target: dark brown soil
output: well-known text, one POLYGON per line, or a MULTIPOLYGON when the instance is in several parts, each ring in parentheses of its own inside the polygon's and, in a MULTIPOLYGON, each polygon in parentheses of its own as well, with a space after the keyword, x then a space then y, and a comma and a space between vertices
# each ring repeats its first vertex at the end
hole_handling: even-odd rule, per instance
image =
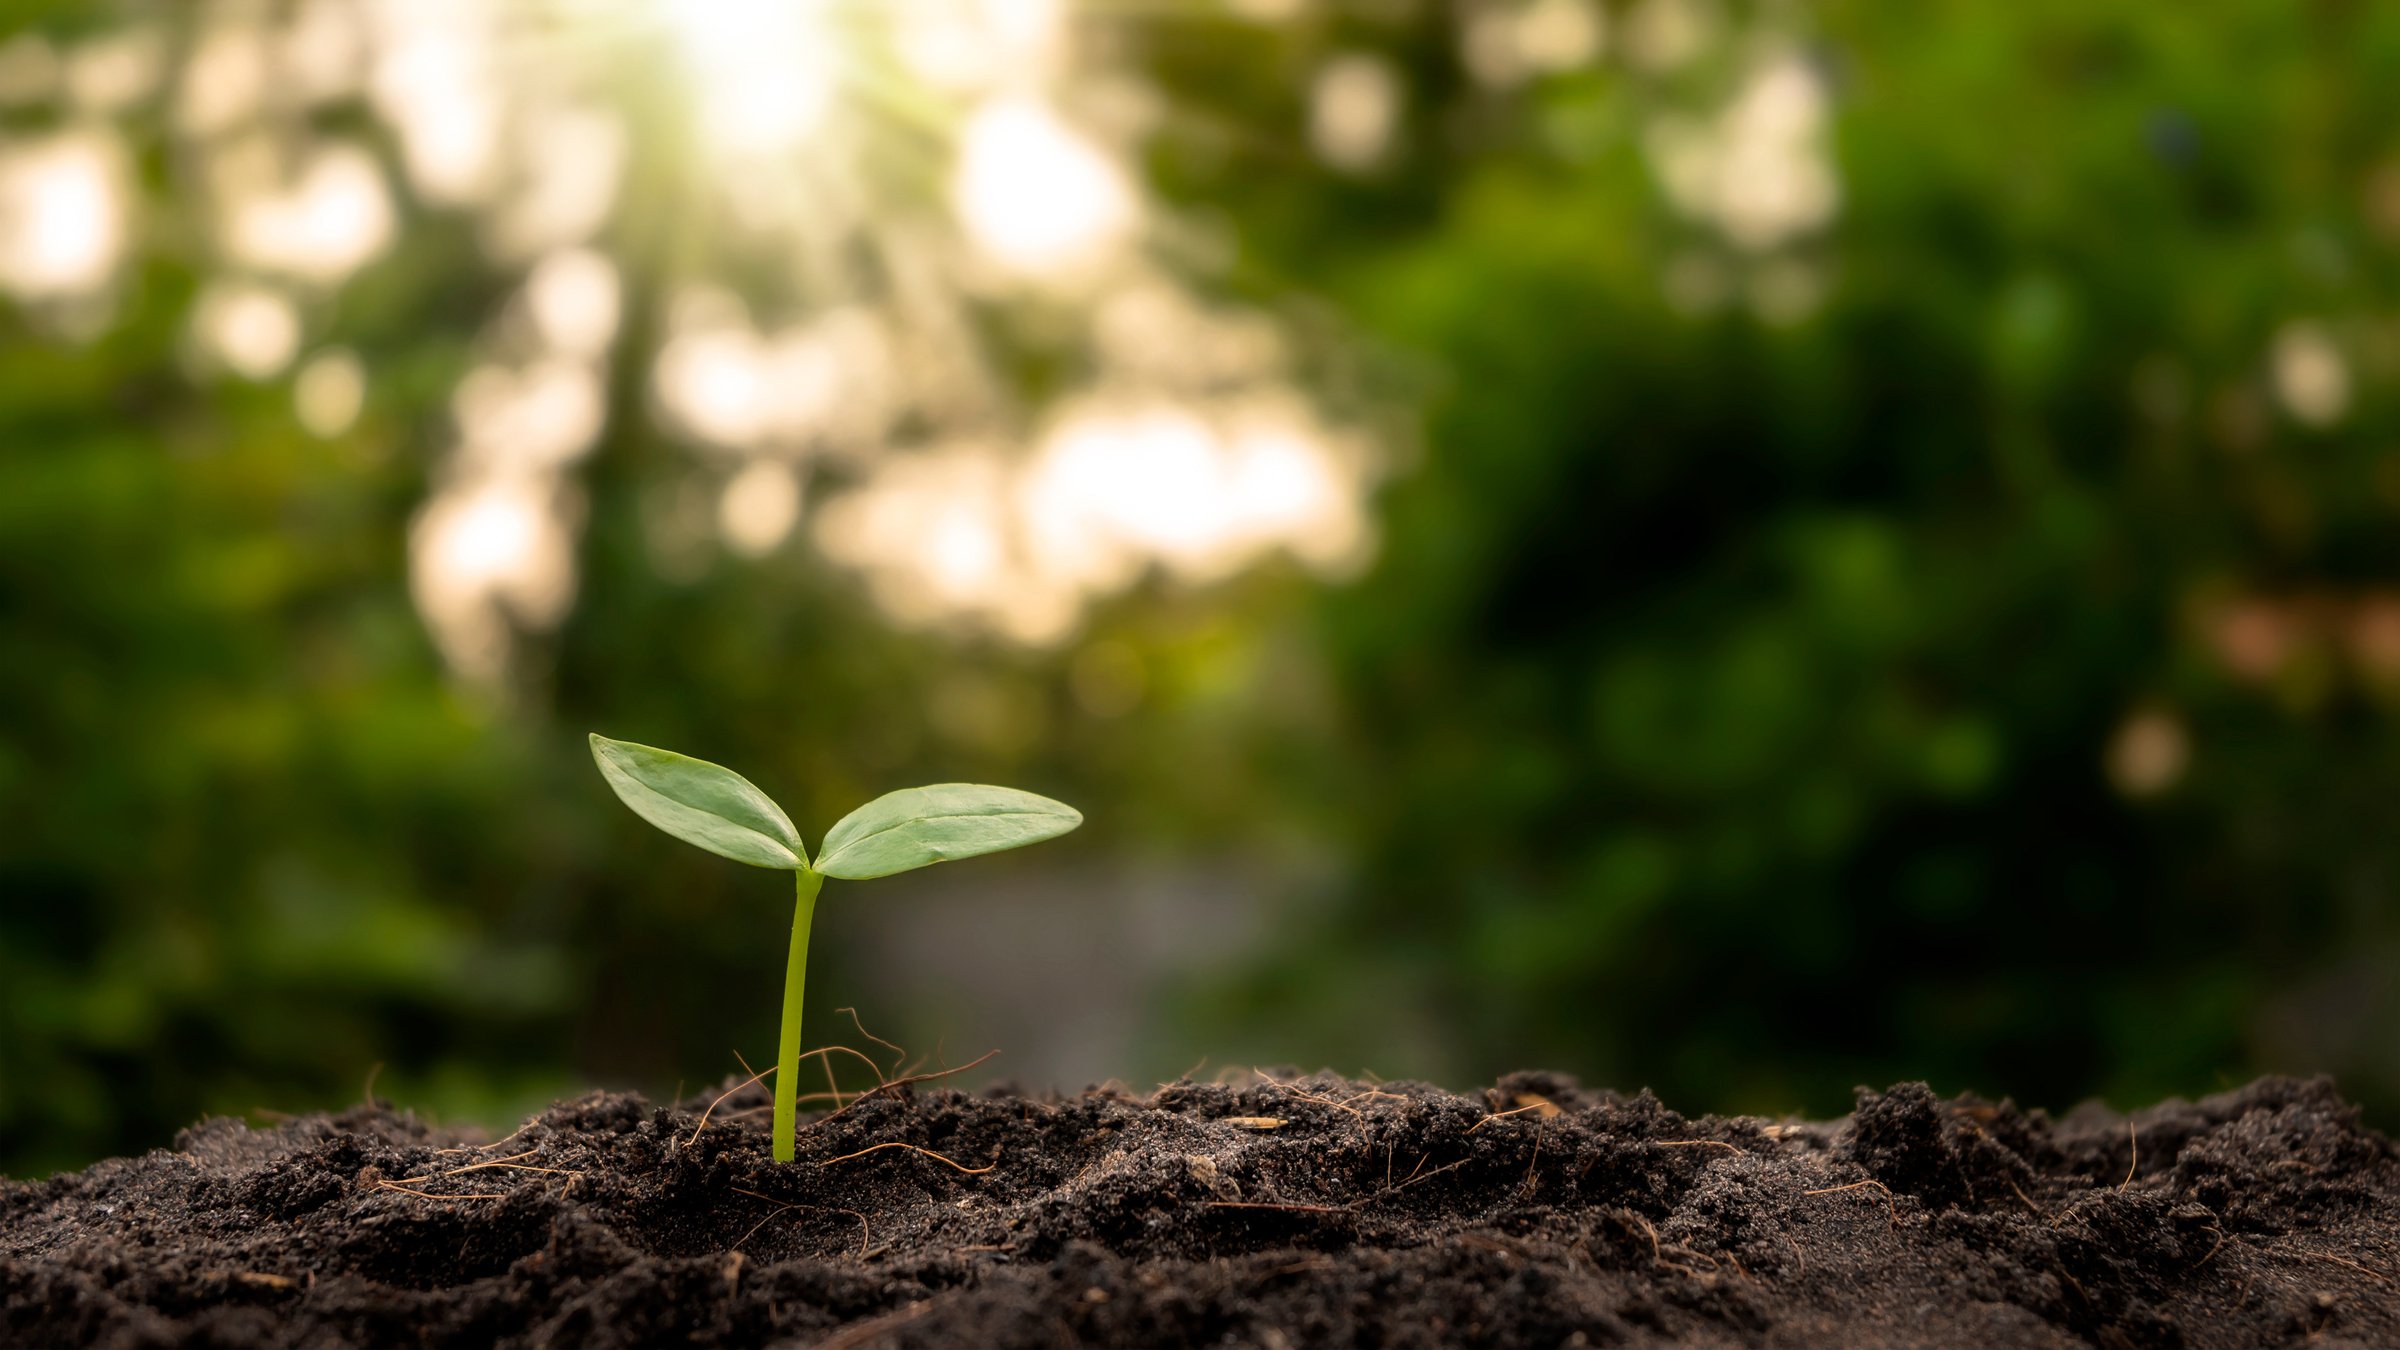
POLYGON ((184 1133, 174 1149, 0 1190, 0 1341, 10 1345, 287 1345, 1544 1346, 1634 1344, 2045 1346, 2400 1345, 2400 1156, 2323 1082, 2264 1080, 2233 1094, 2121 1116, 2091 1111, 2061 1119, 1907 1086, 1861 1095, 1855 1116, 1832 1125, 1677 1116, 1653 1098, 1590 1092, 1555 1077, 1521 1074, 1478 1096, 1323 1076, 1056 1098, 898 1087, 803 1128, 798 1162, 771 1163, 755 1087, 726 1100, 704 1129, 693 1112, 603 1093, 554 1108, 508 1139, 477 1147, 383 1107, 264 1129, 219 1119, 184 1133))

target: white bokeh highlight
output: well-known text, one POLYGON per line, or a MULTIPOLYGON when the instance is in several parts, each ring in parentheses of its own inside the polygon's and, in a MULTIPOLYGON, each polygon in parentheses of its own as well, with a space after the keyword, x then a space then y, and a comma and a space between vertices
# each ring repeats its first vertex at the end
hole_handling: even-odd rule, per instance
MULTIPOLYGON (((1284 317, 1208 297, 1153 252, 1197 236, 1144 192, 1138 158, 1160 111, 1145 90, 1092 49, 1067 0, 916 0, 888 7, 839 7, 830 0, 198 0, 64 41, 24 34, 0 45, 0 107, 51 109, 0 135, 0 293, 69 338, 101 331, 144 249, 201 272, 184 324, 186 364, 196 377, 283 384, 298 428, 327 441, 351 439, 369 408, 374 367, 344 336, 345 293, 388 261, 409 229, 451 221, 496 280, 442 416, 414 429, 429 488, 408 529, 409 590, 442 656, 469 684, 504 685, 521 643, 560 624, 575 604, 585 468, 630 388, 637 412, 692 450, 677 482, 647 491, 640 521, 661 572, 690 577, 712 551, 748 567, 839 565, 899 624, 1040 643, 1068 640, 1092 604, 1132 585, 1210 586, 1276 555, 1323 573, 1354 566, 1373 545, 1364 509, 1379 456, 1303 396, 1284 317), (1019 314, 1049 326, 1073 373, 1034 397, 1000 367, 989 334, 1019 314), (146 196, 187 193, 198 230, 147 239, 146 196), (683 104, 668 117, 627 96, 626 69, 652 70, 683 104)), ((1363 172, 1396 154, 1406 88, 1382 55, 1357 50, 1322 66, 1311 98, 1312 146, 1326 161, 1363 172)), ((1517 59, 1548 70, 1590 59, 1602 38, 1600 11, 1583 0, 1528 0, 1509 9, 1517 59)), ((1281 22, 1276 4, 1249 4, 1249 20, 1281 22)), ((384 427, 351 449, 385 453, 384 427)))

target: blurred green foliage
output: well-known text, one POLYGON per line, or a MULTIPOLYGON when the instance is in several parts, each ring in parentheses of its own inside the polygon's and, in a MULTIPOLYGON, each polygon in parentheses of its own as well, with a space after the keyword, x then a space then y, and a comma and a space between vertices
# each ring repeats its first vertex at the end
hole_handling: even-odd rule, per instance
POLYGON ((452 684, 406 593, 405 523, 425 492, 428 432, 465 361, 472 255, 429 227, 349 294, 342 327, 378 376, 360 428, 329 443, 294 428, 283 389, 191 380, 176 355, 192 278, 155 263, 117 328, 83 345, 0 315, 0 1170, 30 1172, 157 1144, 198 1111, 325 1105, 387 1061, 386 1094, 495 1118, 591 1080, 714 1074, 733 1025, 767 1025, 778 955, 739 868, 705 868, 621 819, 590 778, 581 735, 591 726, 743 763, 807 828, 901 781, 1009 780, 1093 806, 1086 848, 1267 874, 1289 918, 1241 971, 1156 991, 1179 1030, 1126 1076, 1179 1070, 1197 1052, 1451 1078, 1547 1064, 1698 1108, 1841 1111, 1850 1084, 1916 1078, 2051 1104, 2205 1091, 2263 1068, 2333 1072, 2388 1120, 2400 1109, 2399 662, 2374 628, 2400 581, 2400 10, 2365 4, 2038 4, 1770 6, 1831 87, 1839 219, 1776 257, 1822 282, 1804 314, 1743 303, 1765 265, 1669 207, 1644 146, 1645 117, 1734 79, 1743 48, 1666 76, 1610 65, 1495 92, 1468 80, 1436 6, 1312 8, 1286 26, 1120 15, 1109 22, 1175 108, 1149 152, 1154 185, 1237 240, 1231 288, 1294 312, 1364 358, 1321 371, 1324 397, 1381 420, 1405 455, 1376 504, 1382 545, 1366 576, 1329 586, 1275 566, 1199 594, 1156 583, 1106 608, 1059 652, 900 634, 808 547, 662 576, 640 522, 685 455, 645 426, 633 369, 592 469, 578 608, 497 699, 452 684), (1345 49, 1385 53, 1410 89, 1404 150, 1376 173, 1330 174, 1293 138, 1310 69, 1345 49), (2278 402, 2275 348, 2296 321, 2317 325, 2347 364, 2347 407, 2314 425, 2278 402), (1133 653, 1141 701, 1110 717, 1077 702, 1076 672, 1133 653), (1673 277, 1717 277, 1730 300, 1696 305, 1673 277), (2166 771, 2108 768, 2151 738, 2166 771))
MULTIPOLYGON (((1390 544, 1372 579, 1321 601, 1320 627, 1346 721, 1339 806, 1363 862, 1350 902, 1210 1016, 1264 1017, 1290 1057, 1384 1060, 1394 1022, 1351 988, 1366 952, 1470 1076, 1534 1061, 1655 1087, 1678 1104, 1840 1108, 1849 1083, 1915 1076, 2048 1102, 2200 1091, 2260 1066, 2333 1071, 2384 1112, 2397 1105, 2393 666, 2342 619, 2386 603, 2400 554, 2390 378, 2400 371, 2398 140, 2400 15, 2377 7, 2254 4, 2173 13, 2142 5, 1826 6, 1811 49, 1835 85, 1844 212, 1819 261, 1838 278, 1821 311, 1783 326, 1731 307, 1693 321, 1662 298, 1664 261, 1711 248, 1650 193, 1619 76, 1554 85, 1506 106, 1429 112, 1446 157, 1330 202, 1305 179, 1260 194, 1273 163, 1232 155, 1193 172, 1185 190, 1236 213, 1269 287, 1312 279, 1376 340, 1439 359, 1424 462, 1382 501, 1390 544), (2327 324, 2358 372, 2346 416, 2317 430, 2276 408, 2269 347, 2296 317, 2327 324), (2104 775, 2105 747, 2143 709, 2188 741, 2189 769, 2132 803, 2104 775), (2306 632, 2256 670, 2230 670, 2215 645, 2229 594, 2306 632)), ((1436 82, 1443 54, 1419 52, 1418 79, 1436 82)))

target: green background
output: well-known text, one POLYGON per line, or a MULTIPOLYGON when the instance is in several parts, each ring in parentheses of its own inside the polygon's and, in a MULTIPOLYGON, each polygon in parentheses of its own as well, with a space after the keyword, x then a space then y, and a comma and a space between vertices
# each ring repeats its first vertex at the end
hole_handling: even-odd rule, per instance
MULTIPOLYGON (((622 811, 589 766, 588 729, 730 762, 781 800, 809 837, 869 795, 922 781, 1008 782, 1077 803, 1090 823, 1060 843, 939 873, 940 891, 828 888, 811 991, 818 1038, 854 1003, 877 1031, 955 1060, 1008 1041, 924 972, 1013 962, 1029 985, 1027 1045, 1106 1021, 1134 1029, 1065 1082, 1281 1062, 1470 1084, 1541 1065, 1699 1110, 1842 1112, 1852 1085, 1915 1078, 2052 1107, 2212 1091, 2260 1071, 2331 1072, 2387 1126, 2400 1114, 2400 669, 2376 636, 2400 575, 2400 8, 2364 3, 2029 3, 1766 6, 1825 79, 1840 214, 1796 249, 1824 292, 1804 317, 1674 304, 1675 267, 1755 265, 1671 208, 1643 151, 1642 119, 1740 57, 1663 78, 1609 63, 1494 94, 1465 77, 1443 6, 1311 6, 1279 25, 1096 5, 1109 50, 1174 112, 1143 147, 1149 189, 1233 241, 1208 287, 1328 334, 1320 396, 1374 424, 1392 448, 1370 566, 1336 580, 1274 561, 1207 588, 1148 579, 1050 649, 901 629, 806 543, 665 576, 640 545, 640 502, 691 458, 640 414, 642 305, 631 308, 612 423, 589 463, 577 606, 494 695, 451 678, 410 604, 406 532, 492 280, 453 223, 411 213, 397 247, 349 286, 334 324, 374 373, 365 417, 330 444, 293 424, 288 385, 191 378, 177 355, 196 266, 169 247, 144 252, 116 324, 70 341, 0 303, 0 1171, 29 1175, 164 1143, 201 1111, 312 1110, 375 1093, 436 1115, 497 1121, 588 1085, 698 1086, 769 1046, 789 901, 775 879, 679 847, 622 811), (1311 64, 1335 49, 1380 52, 1407 76, 1409 150, 1378 173, 1334 174, 1295 146, 1311 64), (1153 962, 1074 946, 1068 929, 1117 896, 1195 895, 1206 960, 1153 962), (2342 415, 2314 425, 2278 401, 2273 351, 2295 321, 2329 335, 2350 379, 2342 415), (2129 723, 2168 729, 2180 770, 2132 791, 2108 767, 2129 723), (983 888, 1019 898, 1005 926, 869 930, 920 901, 967 924, 983 888), (1096 665, 1140 673, 1130 705, 1095 711, 1076 691, 1096 665)), ((51 3, 0 27, 70 38, 116 21, 109 6, 51 3)), ((1001 365, 1032 388, 1056 375, 1032 350, 1001 365)), ((163 166, 142 162, 163 220, 180 208, 163 166)))

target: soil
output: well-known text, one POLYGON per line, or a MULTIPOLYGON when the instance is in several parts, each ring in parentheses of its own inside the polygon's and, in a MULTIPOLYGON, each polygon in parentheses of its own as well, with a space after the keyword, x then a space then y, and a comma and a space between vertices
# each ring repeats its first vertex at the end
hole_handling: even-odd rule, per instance
POLYGON ((0 1189, 0 1343, 29 1346, 272 1345, 1357 1346, 1808 1345, 2400 1346, 2400 1155, 2325 1083, 2269 1079, 2223 1096, 2120 1115, 2086 1109, 2061 1118, 1907 1085, 1860 1095, 1855 1115, 1833 1124, 1680 1116, 1657 1102, 1527 1073, 1465 1097, 1422 1085, 1279 1075, 1062 1097, 896 1085, 804 1125, 795 1163, 770 1161, 762 1090, 750 1086, 701 1113, 607 1093, 556 1106, 504 1140, 478 1144, 381 1105, 260 1128, 208 1120, 164 1151, 0 1189))

